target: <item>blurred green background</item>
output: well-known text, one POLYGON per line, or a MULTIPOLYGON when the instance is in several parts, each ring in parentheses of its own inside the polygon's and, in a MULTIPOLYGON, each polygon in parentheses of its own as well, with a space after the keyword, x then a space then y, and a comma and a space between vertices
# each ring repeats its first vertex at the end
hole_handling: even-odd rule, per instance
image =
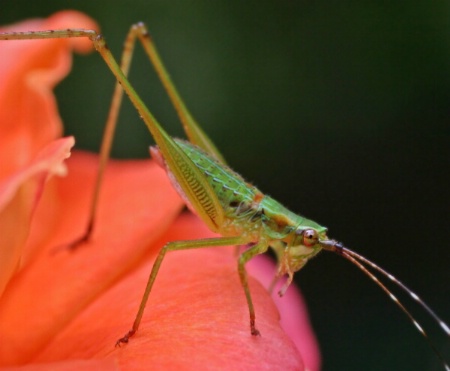
MULTIPOLYGON (((1 0, 0 22, 6 24, 26 17, 45 16, 59 9, 72 8, 87 12, 99 22, 113 52, 118 56, 127 30, 132 23, 142 21, 147 23, 168 68, 188 106, 233 167, 261 189, 292 209, 329 227, 329 235, 378 263, 408 284, 450 322, 449 194, 450 116, 450 2, 429 0, 404 2, 352 1, 164 1, 43 1, 1 0)), ((347 262, 331 254, 323 253, 296 276, 305 296, 322 351, 324 370, 428 370, 441 369, 429 347, 405 317, 373 283, 347 262)), ((114 81, 97 54, 76 58, 73 74, 57 88, 61 110, 68 134, 76 135, 78 147, 97 151, 114 81)), ((138 46, 130 78, 150 108, 171 134, 182 136, 177 119, 149 64, 138 46)), ((147 157, 151 138, 132 107, 126 101, 114 149, 114 157, 147 157)), ((432 337, 450 359, 450 343, 416 306, 405 295, 407 304, 430 329, 432 337)))

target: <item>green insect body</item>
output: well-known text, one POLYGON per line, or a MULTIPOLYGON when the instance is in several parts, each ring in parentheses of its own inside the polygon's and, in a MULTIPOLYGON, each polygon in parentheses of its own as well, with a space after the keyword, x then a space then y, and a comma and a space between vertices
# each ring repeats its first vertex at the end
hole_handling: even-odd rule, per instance
MULTIPOLYGON (((195 167, 199 169, 205 179, 214 190, 217 195, 225 216, 220 226, 214 231, 224 236, 240 236, 248 240, 248 244, 260 243, 260 253, 265 252, 269 246, 273 248, 278 258, 279 264, 278 275, 288 274, 290 276, 304 266, 308 260, 317 254, 323 247, 319 242, 319 240, 329 240, 326 236, 326 229, 315 222, 301 216, 290 211, 272 198, 263 194, 259 189, 245 181, 241 176, 228 167, 209 155, 202 149, 183 140, 174 139, 175 143, 183 150, 195 167), (319 239, 314 240, 305 245, 303 233, 306 229, 313 229, 318 232, 319 239)), ((175 188, 180 194, 193 213, 199 214, 198 210, 191 204, 181 188, 180 188, 174 175, 161 159, 163 158, 157 149, 153 147, 151 153, 166 170, 175 188)))
MULTIPOLYGON (((81 37, 89 38, 117 80, 100 156, 101 162, 90 212, 90 221, 83 236, 70 246, 76 246, 89 240, 95 219, 98 196, 106 163, 108 158, 119 109, 124 91, 128 96, 151 133, 157 145, 151 148, 151 154, 166 170, 171 181, 190 209, 195 212, 212 231, 221 236, 216 238, 169 242, 160 251, 155 261, 137 314, 131 329, 115 345, 126 343, 138 330, 147 301, 166 253, 170 251, 199 248, 236 245, 247 247, 238 257, 238 271, 249 309, 251 335, 260 335, 255 324, 255 312, 247 279, 245 264, 256 255, 266 252, 270 247, 274 250, 278 263, 277 278, 287 274, 288 279, 278 294, 283 295, 292 280, 293 274, 301 268, 322 249, 334 252, 348 260, 370 278, 386 293, 411 321, 422 335, 428 339, 427 334, 411 314, 370 269, 379 273, 409 294, 440 326, 446 335, 450 337, 450 328, 412 291, 396 278, 371 261, 326 236, 326 228, 308 219, 293 213, 246 181, 227 166, 223 157, 189 112, 168 75, 144 24, 140 23, 132 26, 126 40, 120 67, 112 55, 103 37, 94 30, 70 29, 58 30, 0 33, 0 40, 18 40, 81 37), (177 112, 189 141, 174 139, 165 131, 144 104, 127 79, 131 57, 136 39, 140 41, 153 65, 177 112)), ((448 364, 430 340, 430 345, 448 371, 448 364)))

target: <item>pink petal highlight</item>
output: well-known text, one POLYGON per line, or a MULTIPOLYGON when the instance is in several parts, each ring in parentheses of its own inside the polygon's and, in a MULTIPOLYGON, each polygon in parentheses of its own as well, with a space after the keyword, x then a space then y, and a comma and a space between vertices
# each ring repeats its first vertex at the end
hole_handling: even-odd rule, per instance
MULTIPOLYGON (((280 320, 282 328, 293 341, 303 358, 305 366, 308 370, 315 371, 320 370, 321 361, 318 343, 311 326, 306 305, 298 289, 292 284, 283 297, 279 297, 278 292, 282 285, 284 280, 280 280, 274 289, 272 294, 272 298, 280 313, 280 320)), ((247 266, 248 272, 254 276, 264 287, 268 289, 276 272, 276 267, 274 262, 264 255, 260 255, 251 260, 247 266)))

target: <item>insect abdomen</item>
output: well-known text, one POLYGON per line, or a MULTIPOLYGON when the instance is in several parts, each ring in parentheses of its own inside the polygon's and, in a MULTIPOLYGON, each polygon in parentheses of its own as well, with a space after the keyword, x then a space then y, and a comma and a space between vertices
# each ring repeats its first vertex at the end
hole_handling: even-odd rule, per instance
POLYGON ((218 197, 223 208, 227 216, 237 218, 247 216, 258 212, 258 205, 264 196, 257 188, 247 182, 238 174, 226 166, 214 159, 199 148, 183 140, 176 139, 177 143, 189 157, 192 161, 203 173, 206 179, 213 188, 218 197))

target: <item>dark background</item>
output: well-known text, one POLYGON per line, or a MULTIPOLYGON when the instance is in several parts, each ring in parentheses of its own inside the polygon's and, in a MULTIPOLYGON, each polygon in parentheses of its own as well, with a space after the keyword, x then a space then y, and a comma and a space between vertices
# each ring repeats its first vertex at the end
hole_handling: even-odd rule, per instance
MULTIPOLYGON (((146 21, 169 70, 188 106, 234 168, 260 188, 292 209, 329 227, 329 235, 378 263, 413 288, 446 320, 450 321, 449 225, 450 53, 450 2, 429 0, 391 3, 372 1, 234 1, 76 1, 44 0, 39 3, 19 0, 1 0, 0 23, 7 23, 33 16, 46 16, 59 9, 74 8, 87 12, 99 22, 113 52, 118 56, 127 30, 134 21, 146 21)), ((322 350, 324 370, 440 370, 433 353, 412 325, 374 284, 346 261, 328 253, 323 253, 296 276, 303 291, 322 350)), ((78 147, 97 150, 114 80, 97 54, 87 57, 76 57, 74 72, 57 90, 67 133, 76 135, 78 147)), ((172 135, 182 136, 178 121, 149 64, 138 47, 130 78, 151 109, 172 135)), ((135 112, 126 101, 114 149, 114 157, 147 156, 151 138, 135 112)), ((440 348, 450 358, 450 343, 410 300, 405 303, 422 319, 440 348)))

